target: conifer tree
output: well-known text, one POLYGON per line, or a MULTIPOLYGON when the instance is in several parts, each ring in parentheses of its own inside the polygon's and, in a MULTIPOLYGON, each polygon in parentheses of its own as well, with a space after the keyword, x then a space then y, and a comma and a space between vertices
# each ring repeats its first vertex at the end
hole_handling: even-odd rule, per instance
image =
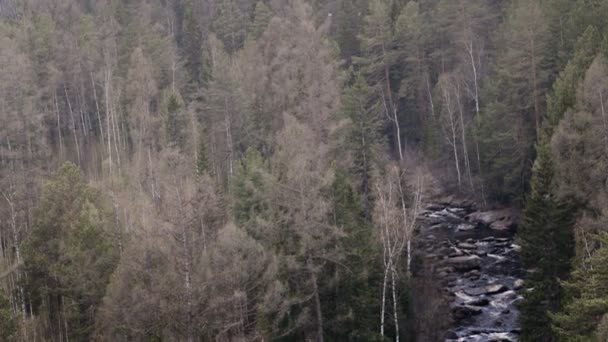
POLYGON ((569 280, 564 283, 565 291, 569 298, 562 311, 552 317, 556 334, 560 341, 605 341, 606 335, 605 324, 601 326, 608 316, 608 247, 608 233, 603 232, 593 240, 601 247, 596 250, 593 255, 577 265, 569 280))
POLYGON ((326 335, 333 340, 363 341, 370 341, 381 340, 376 327, 379 308, 377 297, 380 292, 378 285, 382 276, 379 261, 379 251, 373 240, 371 223, 365 218, 364 208, 357 192, 353 188, 348 175, 345 171, 337 169, 330 193, 334 222, 335 226, 343 228, 344 236, 339 242, 344 252, 343 267, 336 267, 333 271, 337 280, 334 291, 328 291, 322 300, 324 312, 328 320, 326 335))
POLYGON ((519 234, 520 243, 522 247, 521 258, 528 271, 526 286, 527 291, 521 306, 522 341, 555 341, 555 337, 552 332, 549 313, 560 309, 562 294, 560 280, 567 279, 570 269, 570 262, 574 252, 574 242, 572 230, 573 220, 573 214, 572 207, 565 202, 555 199, 552 193, 552 185, 554 174, 552 157, 548 144, 538 145, 537 151, 538 155, 533 170, 531 195, 527 202, 519 234))
POLYGON ((4 291, 0 290, 0 340, 5 341, 11 341, 13 336, 16 334, 16 325, 11 310, 11 304, 4 294, 4 291))
POLYGON ((344 134, 344 147, 351 152, 353 159, 353 163, 351 168, 351 172, 357 183, 358 190, 362 197, 362 202, 366 217, 369 217, 372 208, 371 201, 371 174, 373 169, 381 156, 382 140, 381 131, 382 127, 381 112, 380 104, 374 94, 373 90, 367 83, 361 74, 357 74, 353 85, 344 92, 342 104, 342 112, 350 121, 344 134))
POLYGON ((76 165, 68 162, 59 169, 52 180, 45 186, 42 197, 34 215, 34 226, 25 243, 24 250, 25 269, 28 275, 27 287, 33 298, 34 310, 46 309, 50 323, 45 334, 45 338, 52 339, 68 334, 70 340, 87 340, 92 334, 96 311, 101 302, 111 275, 118 262, 118 252, 116 236, 118 231, 104 200, 97 191, 89 187, 76 165), (63 325, 71 327, 68 331, 63 331, 63 325))
POLYGON ((576 91, 577 87, 584 77, 587 70, 593 61, 598 52, 600 42, 600 35, 595 27, 589 26, 582 36, 579 38, 574 55, 561 72, 556 80, 553 84, 553 91, 549 95, 547 99, 547 109, 548 123, 547 127, 550 131, 557 126, 567 110, 575 108, 577 97, 576 91))
POLYGON ((254 12, 254 18, 249 28, 249 37, 255 40, 261 37, 261 36, 267 28, 268 24, 272 18, 273 14, 271 10, 264 2, 260 0, 256 4, 254 12))
POLYGON ((207 172, 209 167, 208 153, 207 146, 207 138, 205 130, 201 129, 199 134, 197 150, 196 159, 196 167, 197 175, 200 176, 207 172))
POLYGON ((213 23, 213 27, 214 31, 218 37, 223 43, 226 50, 230 54, 241 48, 247 33, 247 27, 249 23, 246 15, 240 7, 236 0, 219 0, 218 3, 217 13, 213 23))

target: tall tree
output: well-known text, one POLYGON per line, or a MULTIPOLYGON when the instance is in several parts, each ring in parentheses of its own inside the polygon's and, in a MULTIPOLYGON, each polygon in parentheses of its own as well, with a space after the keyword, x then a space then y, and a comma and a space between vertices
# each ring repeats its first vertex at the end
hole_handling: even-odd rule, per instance
POLYGON ((360 66, 363 74, 371 86, 375 89, 377 97, 382 106, 385 118, 393 128, 393 144, 400 160, 404 159, 400 118, 398 111, 398 106, 396 97, 397 89, 394 83, 394 75, 392 69, 397 61, 398 53, 394 50, 395 42, 393 26, 392 7, 390 2, 385 0, 374 0, 369 2, 369 13, 364 19, 364 25, 359 38, 361 42, 362 56, 353 61, 360 66))
POLYGON ((42 335, 50 339, 87 339, 91 336, 96 313, 103 297, 111 275, 118 261, 118 235, 121 229, 115 225, 105 200, 98 191, 88 186, 77 166, 67 162, 57 172, 54 177, 44 188, 41 200, 36 209, 33 228, 25 243, 24 252, 25 268, 28 275, 27 287, 32 296, 36 310, 46 310, 50 324, 42 335))
POLYGON ((536 341, 540 340, 555 341, 556 338, 552 331, 549 313, 558 311, 561 306, 563 293, 560 281, 567 279, 570 269, 570 263, 574 253, 574 241, 572 229, 574 218, 572 207, 556 199, 552 192, 552 185, 554 177, 554 166, 548 144, 538 145, 538 156, 534 164, 532 182, 532 191, 525 208, 522 224, 519 231, 519 240, 522 247, 521 258, 528 271, 526 286, 527 291, 521 306, 522 341, 536 341))
POLYGON ((376 168, 381 160, 383 143, 381 134, 382 124, 382 110, 373 90, 361 75, 357 73, 353 85, 345 90, 342 102, 342 113, 349 121, 344 131, 338 131, 343 137, 343 148, 350 152, 352 160, 351 172, 358 185, 358 192, 362 194, 362 201, 366 217, 370 218, 371 212, 372 188, 371 184, 372 170, 376 168))

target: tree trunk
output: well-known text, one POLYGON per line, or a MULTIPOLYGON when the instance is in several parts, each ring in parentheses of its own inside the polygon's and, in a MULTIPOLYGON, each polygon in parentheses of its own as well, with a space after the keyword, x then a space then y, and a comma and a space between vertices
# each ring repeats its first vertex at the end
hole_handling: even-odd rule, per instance
POLYGON ((78 165, 80 167, 82 167, 81 161, 81 157, 79 144, 78 137, 76 129, 76 123, 74 118, 74 114, 72 108, 67 89, 64 84, 64 91, 69 110, 70 114, 71 121, 72 131, 74 138, 77 153, 78 165))
POLYGON ((321 303, 319 293, 317 278, 312 266, 309 260, 309 270, 311 274, 311 278, 313 286, 315 306, 315 310, 317 323, 317 342, 324 342, 323 325, 323 319, 322 314, 321 303))

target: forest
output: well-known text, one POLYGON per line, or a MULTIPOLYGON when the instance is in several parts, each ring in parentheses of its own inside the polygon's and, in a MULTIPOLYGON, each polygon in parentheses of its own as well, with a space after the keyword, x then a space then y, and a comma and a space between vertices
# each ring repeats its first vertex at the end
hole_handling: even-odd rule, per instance
POLYGON ((522 211, 516 235, 526 273, 517 334, 520 341, 608 341, 608 0, 0 0, 0 341, 445 341, 445 315, 428 314, 438 294, 428 290, 433 281, 416 276, 422 264, 417 256, 418 218, 433 198, 446 193, 471 198, 482 208, 508 207, 522 211))

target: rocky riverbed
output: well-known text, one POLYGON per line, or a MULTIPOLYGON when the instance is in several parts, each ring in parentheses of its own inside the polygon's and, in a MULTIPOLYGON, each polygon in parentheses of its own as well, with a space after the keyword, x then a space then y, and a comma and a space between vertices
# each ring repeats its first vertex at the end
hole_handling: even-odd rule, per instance
POLYGON ((521 266, 518 253, 520 248, 514 241, 517 213, 507 209, 484 211, 478 210, 474 203, 467 201, 458 201, 448 200, 428 205, 425 211, 421 214, 418 249, 434 274, 434 278, 439 279, 448 299, 453 323, 445 338, 446 342, 464 342, 519 341, 518 309, 516 304, 522 299, 520 292, 523 286, 523 277, 525 273, 521 266))

